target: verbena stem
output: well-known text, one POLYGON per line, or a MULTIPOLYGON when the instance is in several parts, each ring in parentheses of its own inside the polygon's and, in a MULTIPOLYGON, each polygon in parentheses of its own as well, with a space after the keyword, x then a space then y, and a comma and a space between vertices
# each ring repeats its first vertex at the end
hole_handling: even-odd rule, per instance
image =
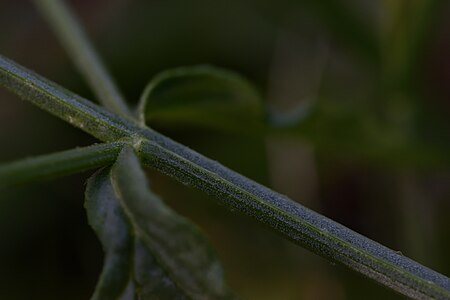
POLYGON ((322 256, 345 265, 405 295, 415 298, 427 298, 450 299, 450 279, 407 258, 317 213, 312 211, 289 199, 234 172, 219 164, 160 134, 149 128, 141 126, 135 122, 119 117, 57 85, 0 56, 0 83, 21 97, 64 120, 104 141, 113 141, 123 138, 129 138, 145 164, 159 170, 181 182, 200 189, 217 198, 228 207, 239 211, 270 227, 286 238, 322 256))
POLYGON ((34 0, 37 6, 50 24, 55 33, 79 70, 87 80, 89 85, 94 91, 101 104, 110 109, 117 114, 124 116, 131 116, 131 113, 113 80, 109 75, 101 60, 89 42, 84 31, 80 27, 73 14, 68 10, 63 1, 57 0, 34 0))
POLYGON ((0 165, 0 188, 17 185, 29 182, 41 181, 57 177, 71 174, 101 167, 105 165, 114 163, 120 151, 126 143, 119 141, 108 143, 95 145, 36 157, 0 165))

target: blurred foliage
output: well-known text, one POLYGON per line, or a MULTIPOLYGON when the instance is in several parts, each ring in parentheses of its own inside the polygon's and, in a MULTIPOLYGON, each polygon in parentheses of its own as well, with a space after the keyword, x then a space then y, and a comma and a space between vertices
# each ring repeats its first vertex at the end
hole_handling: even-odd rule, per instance
MULTIPOLYGON (((269 108, 289 112, 300 106, 304 111, 293 128, 277 128, 279 135, 268 138, 212 134, 208 130, 167 128, 162 124, 152 124, 160 131, 237 171, 296 199, 353 229, 445 274, 450 275, 450 221, 448 217, 450 194, 450 101, 450 4, 443 0, 356 1, 352 0, 208 1, 204 0, 132 1, 118 0, 71 1, 127 98, 136 104, 148 80, 162 70, 182 66, 209 64, 234 70, 256 83, 269 108), (293 134, 302 138, 285 143, 293 134)), ((88 298, 94 289, 102 261, 100 245, 88 227, 82 206, 84 174, 49 183, 14 189, 1 194, 0 209, 0 299, 56 299, 69 294, 73 299, 88 298)), ((177 211, 195 221, 207 232, 222 260, 231 286, 244 299, 362 299, 398 299, 397 295, 340 267, 335 267, 238 215, 229 213, 199 193, 188 189, 150 170, 154 187, 177 211)), ((88 98, 95 98, 75 71, 56 40, 28 1, 0 1, 0 52, 88 98)), ((93 143, 89 137, 0 89, 0 125, 1 154, 4 161, 93 143)))
POLYGON ((151 80, 145 89, 140 101, 138 109, 139 120, 143 123, 153 124, 157 123, 178 128, 185 126, 195 126, 229 132, 254 134, 263 130, 263 113, 261 100, 258 94, 250 84, 240 76, 233 72, 209 66, 194 66, 165 71, 151 80))

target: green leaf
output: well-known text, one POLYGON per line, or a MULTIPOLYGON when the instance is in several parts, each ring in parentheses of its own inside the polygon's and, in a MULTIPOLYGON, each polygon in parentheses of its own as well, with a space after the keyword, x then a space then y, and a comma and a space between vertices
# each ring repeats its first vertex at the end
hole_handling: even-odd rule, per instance
POLYGON ((226 131, 241 132, 251 132, 263 130, 263 112, 261 99, 256 91, 247 80, 234 72, 210 66, 195 66, 173 69, 159 74, 148 84, 141 98, 138 110, 139 118, 142 123, 160 123, 171 126, 175 125, 205 127, 226 131))
POLYGON ((133 242, 131 234, 131 227, 122 210, 113 191, 109 175, 110 173, 110 168, 106 168, 96 173, 88 180, 85 205, 87 212, 89 225, 93 228, 100 240, 105 253, 104 267, 99 281, 92 299, 120 299, 130 281, 130 273, 132 269, 133 242))
POLYGON ((109 141, 127 137, 137 150, 143 163, 168 175, 180 182, 197 188, 213 196, 228 207, 247 215, 268 226, 284 237, 332 261, 338 262, 376 281, 405 295, 416 298, 450 298, 450 279, 375 242, 279 194, 249 179, 147 127, 140 126, 131 121, 110 113, 67 90, 41 77, 0 55, 0 83, 21 97, 98 138, 104 141, 109 141))
POLYGON ((155 195, 149 189, 145 175, 141 169, 140 164, 132 149, 127 147, 122 152, 112 170, 106 169, 93 176, 89 181, 86 196, 86 206, 90 223, 98 235, 106 254, 104 268, 93 299, 119 299, 125 291, 134 293, 142 299, 183 299, 187 298, 198 299, 223 299, 233 297, 224 283, 222 269, 220 264, 205 238, 201 235, 197 228, 186 219, 179 216, 170 209, 155 195))
POLYGON ((111 168, 106 168, 93 175, 88 181, 85 206, 87 211, 89 223, 98 236, 102 244, 105 254, 104 267, 92 299, 134 299, 136 292, 144 299, 155 294, 159 295, 161 299, 170 299, 167 297, 163 298, 162 295, 180 296, 177 298, 184 299, 183 295, 161 268, 148 250, 138 239, 133 237, 133 228, 125 214, 113 189, 111 178, 111 168))

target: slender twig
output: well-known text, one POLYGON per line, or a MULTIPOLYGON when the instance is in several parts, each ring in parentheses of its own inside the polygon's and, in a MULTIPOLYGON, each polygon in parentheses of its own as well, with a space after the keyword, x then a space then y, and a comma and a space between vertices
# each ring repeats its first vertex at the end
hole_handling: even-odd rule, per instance
POLYGON ((181 182, 198 188, 209 194, 214 196, 227 206, 252 217, 273 229, 286 238, 322 256, 345 265, 405 295, 415 298, 427 298, 450 299, 450 279, 407 258, 321 215, 306 208, 295 202, 252 181, 146 127, 141 126, 135 122, 121 118, 35 74, 11 61, 0 56, 0 83, 20 96, 47 111, 104 141, 111 141, 126 137, 132 140, 143 162, 147 165, 159 170, 181 182))
POLYGON ((32 182, 45 180, 97 168, 114 162, 125 143, 126 142, 114 142, 110 143, 101 144, 59 152, 8 163, 0 164, 0 188, 32 182))
POLYGON ((95 93, 100 103, 117 114, 124 116, 131 116, 131 112, 127 106, 125 101, 115 83, 108 73, 100 58, 89 41, 86 35, 69 9, 65 6, 64 1, 58 0, 35 0, 37 6, 50 24, 52 28, 66 50, 72 58, 76 66, 86 79, 88 83, 95 93))

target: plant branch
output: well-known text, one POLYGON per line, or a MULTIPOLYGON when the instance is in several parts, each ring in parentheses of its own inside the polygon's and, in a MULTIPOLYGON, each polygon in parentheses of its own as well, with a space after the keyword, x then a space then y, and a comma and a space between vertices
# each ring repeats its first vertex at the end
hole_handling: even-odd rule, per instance
POLYGON ((0 81, 2 85, 16 93, 22 98, 31 102, 37 106, 94 136, 103 141, 114 141, 132 135, 134 130, 131 121, 121 118, 85 99, 30 71, 0 55, 0 81))
MULTIPOLYGON (((245 115, 249 113, 248 109, 243 109, 234 116, 245 116, 248 121, 244 129, 259 134, 266 130, 274 134, 292 138, 292 136, 305 138, 312 142, 319 152, 333 150, 333 154, 343 157, 348 157, 350 153, 352 159, 362 159, 367 160, 375 164, 382 163, 393 166, 410 166, 412 162, 417 167, 441 168, 450 164, 447 153, 449 149, 442 149, 426 141, 407 141, 399 143, 398 136, 390 136, 383 128, 379 128, 374 125, 369 129, 363 124, 358 123, 348 128, 343 129, 346 123, 354 119, 348 118, 341 120, 335 115, 321 111, 316 117, 303 119, 300 128, 263 128, 262 124, 250 124, 253 119, 245 115), (346 135, 337 136, 333 130, 336 126, 346 131, 346 135), (316 126, 317 121, 327 126, 316 126)), ((35 2, 72 58, 75 64, 85 77, 103 105, 118 114, 126 117, 132 116, 116 85, 108 74, 99 57, 69 8, 62 1, 54 0, 35 0, 35 2)), ((216 115, 197 117, 188 117, 200 123, 205 122, 212 126, 216 123, 223 125, 222 118, 227 118, 226 114, 220 117, 216 115)), ((229 128, 237 127, 241 128, 238 132, 243 133, 242 126, 226 124, 229 128)), ((182 107, 185 113, 188 107, 182 107)), ((335 6, 334 1, 329 2, 335 6)), ((179 114, 176 121, 180 120, 179 114)), ((248 87, 242 87, 248 91, 248 87)), ((168 73, 163 73, 166 77, 168 73)), ((226 105, 230 108, 234 106, 226 105)))
POLYGON ((50 25, 79 70, 86 79, 91 88, 93 89, 98 99, 102 105, 110 109, 117 114, 124 116, 131 116, 131 113, 125 101, 115 83, 108 73, 100 58, 95 51, 93 46, 89 42, 87 35, 78 24, 76 18, 61 0, 35 0, 36 5, 50 25))
POLYGON ((223 204, 255 219, 274 230, 286 238, 330 260, 344 264, 352 269, 369 277, 384 285, 413 298, 431 298, 446 299, 450 298, 450 279, 407 258, 293 201, 230 170, 225 167, 150 129, 115 115, 60 87, 0 56, 0 83, 20 96, 47 111, 104 141, 112 141, 124 137, 129 138, 145 164, 159 170, 183 183, 197 188, 217 198, 223 204))
POLYGON ((29 182, 41 181, 101 167, 114 162, 126 142, 116 142, 100 144, 54 153, 3 164, 0 164, 0 188, 18 185, 29 182))

